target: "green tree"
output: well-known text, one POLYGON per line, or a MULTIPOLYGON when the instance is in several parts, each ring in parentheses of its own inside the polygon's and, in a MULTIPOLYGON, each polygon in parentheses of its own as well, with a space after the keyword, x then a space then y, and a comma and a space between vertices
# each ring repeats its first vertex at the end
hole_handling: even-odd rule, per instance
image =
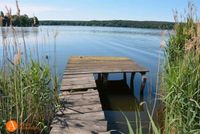
POLYGON ((20 25, 18 26, 28 27, 26 26, 31 26, 31 24, 30 20, 27 15, 23 15, 19 17, 20 19, 20 25))
POLYGON ((20 20, 19 16, 15 15, 13 15, 12 18, 12 22, 13 26, 20 26, 20 20))

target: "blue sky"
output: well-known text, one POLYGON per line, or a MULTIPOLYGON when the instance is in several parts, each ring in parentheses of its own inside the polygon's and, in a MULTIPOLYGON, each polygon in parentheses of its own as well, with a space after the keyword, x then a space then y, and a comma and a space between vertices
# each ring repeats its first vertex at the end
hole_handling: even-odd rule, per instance
MULTIPOLYGON (((183 14, 184 10, 187 6, 188 0, 19 0, 21 10, 21 14, 27 14, 30 16, 36 15, 40 20, 114 20, 118 19, 129 20, 137 20, 144 21, 142 20, 164 21, 173 21, 173 9, 177 9, 179 12, 183 14)), ((0 10, 6 11, 5 6, 12 8, 12 13, 15 14, 16 12, 15 4, 15 0, 1 0, 0 5, 0 10)), ((200 0, 193 0, 193 1, 197 7, 198 13, 200 16, 200 0)))

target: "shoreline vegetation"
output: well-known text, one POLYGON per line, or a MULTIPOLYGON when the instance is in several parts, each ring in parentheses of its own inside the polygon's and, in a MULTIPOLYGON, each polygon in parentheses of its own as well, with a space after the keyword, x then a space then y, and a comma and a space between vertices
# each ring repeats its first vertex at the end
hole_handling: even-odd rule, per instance
POLYGON ((162 127, 163 133, 170 133, 193 134, 199 134, 200 130, 200 69, 200 24, 198 18, 196 14, 196 8, 193 3, 188 3, 188 11, 184 20, 187 23, 181 23, 179 20, 178 12, 175 16, 175 20, 176 24, 174 28, 175 34, 171 36, 169 40, 165 49, 165 61, 164 68, 162 74, 162 78, 160 90, 161 90, 161 99, 163 100, 164 108, 164 116, 163 120, 164 126, 162 127))
MULTIPOLYGON (((59 88, 58 77, 56 71, 56 64, 53 70, 49 60, 48 55, 42 58, 39 50, 38 49, 38 40, 44 42, 41 44, 49 44, 43 39, 47 37, 46 35, 39 37, 38 36, 37 32, 35 32, 34 47, 30 49, 30 44, 26 43, 26 31, 24 27, 35 26, 39 26, 39 22, 36 17, 30 18, 26 15, 20 15, 20 10, 18 5, 18 1, 16 0, 17 13, 14 15, 11 14, 11 10, 6 7, 7 11, 6 15, 2 12, 0 12, 0 25, 8 27, 10 29, 5 29, 0 27, 1 36, 2 40, 2 57, 0 57, 0 134, 12 133, 13 132, 17 134, 42 133, 49 133, 50 129, 50 125, 54 116, 55 112, 59 106, 58 98, 58 92, 59 88), (12 125, 15 121, 18 127, 7 127, 10 121, 12 125), (20 27, 17 31, 16 27, 20 27)), ((52 37, 55 41, 56 37, 56 34, 52 37)), ((49 32, 48 34, 48 38, 51 38, 49 32)))
MULTIPOLYGON (((198 18, 196 14, 196 9, 195 5, 191 2, 189 2, 186 12, 185 18, 179 17, 178 11, 174 15, 175 23, 174 30, 175 34, 170 35, 169 40, 162 40, 160 46, 164 53, 165 54, 164 61, 159 72, 158 78, 160 83, 157 89, 156 96, 154 104, 155 104, 157 108, 152 110, 152 114, 148 111, 148 107, 145 102, 140 105, 146 105, 150 121, 148 134, 199 134, 200 132, 200 68, 200 24, 198 18)), ((142 134, 142 126, 140 123, 135 131, 130 125, 130 123, 126 117, 125 117, 130 134, 142 134)), ((139 119, 139 124, 141 119, 138 112, 138 115, 136 115, 136 119, 140 118, 139 119)), ((164 30, 161 36, 165 36, 164 30)))
POLYGON ((72 21, 66 20, 41 20, 40 23, 40 25, 53 25, 76 26, 93 26, 110 27, 121 27, 138 28, 143 28, 160 29, 173 29, 175 23, 174 22, 156 21, 142 21, 124 20, 100 20, 82 21, 76 21, 70 20, 72 21))
POLYGON ((59 85, 58 80, 58 76, 56 72, 56 65, 50 62, 48 56, 43 57, 40 52, 37 48, 37 41, 40 40, 46 45, 49 44, 44 40, 44 37, 55 38, 56 35, 51 37, 50 34, 37 38, 37 35, 33 36, 35 41, 33 49, 28 43, 27 44, 25 35, 26 33, 25 28, 20 28, 20 32, 16 31, 16 27, 11 27, 10 30, 5 29, 1 29, 2 37, 2 42, 3 50, 2 48, 3 57, 0 58, 0 133, 5 134, 10 132, 6 126, 8 122, 17 121, 18 127, 13 131, 17 134, 42 133, 47 134, 50 130, 50 125, 54 116, 55 112, 59 106, 58 97, 59 85), (13 36, 10 38, 9 33, 13 36), (20 35, 23 38, 19 38, 20 35), (52 68, 52 64, 53 64, 54 68, 52 68))
POLYGON ((10 9, 6 6, 6 9, 7 13, 6 11, 5 15, 3 11, 0 11, 0 27, 7 27, 11 26, 12 28, 12 26, 17 27, 35 27, 39 26, 39 21, 37 17, 35 16, 31 18, 27 15, 26 14, 22 15, 20 14, 20 10, 18 2, 18 0, 16 0, 16 7, 17 11, 16 15, 12 15, 12 10, 10 9))
POLYGON ((6 13, 6 15, 4 15, 4 14, 1 10, 0 12, 0 27, 8 27, 12 26, 15 27, 35 27, 39 26, 39 22, 38 18, 34 16, 34 17, 31 18, 27 15, 26 14, 22 15, 11 15, 10 13, 6 13))

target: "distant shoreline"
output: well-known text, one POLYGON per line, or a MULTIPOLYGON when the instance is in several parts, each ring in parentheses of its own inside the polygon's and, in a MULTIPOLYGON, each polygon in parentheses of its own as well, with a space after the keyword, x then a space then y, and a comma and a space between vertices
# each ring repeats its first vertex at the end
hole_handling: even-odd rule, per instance
POLYGON ((156 21, 139 21, 121 20, 106 20, 98 21, 100 20, 84 21, 74 21, 56 20, 40 20, 40 25, 56 25, 73 26, 93 26, 110 27, 121 27, 138 28, 143 28, 160 29, 173 29, 175 23, 174 22, 156 21))

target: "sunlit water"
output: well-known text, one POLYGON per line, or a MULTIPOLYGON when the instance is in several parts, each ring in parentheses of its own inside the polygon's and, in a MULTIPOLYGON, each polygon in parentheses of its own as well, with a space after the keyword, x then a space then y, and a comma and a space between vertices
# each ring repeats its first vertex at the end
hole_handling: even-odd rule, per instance
MULTIPOLYGON (((149 69, 150 72, 147 74, 148 80, 145 89, 144 95, 144 99, 148 104, 149 110, 151 110, 153 105, 154 95, 155 97, 156 78, 158 70, 158 66, 159 60, 163 58, 163 52, 160 48, 161 36, 161 30, 146 29, 126 28, 95 27, 66 26, 43 26, 36 28, 23 28, 24 36, 21 32, 22 28, 16 28, 15 33, 16 31, 17 41, 23 52, 23 35, 24 37, 27 49, 32 53, 33 57, 44 60, 47 55, 49 60, 44 62, 49 62, 54 69, 54 59, 56 63, 57 72, 61 79, 65 67, 68 60, 71 56, 79 55, 84 56, 120 56, 127 57, 133 60, 139 64, 149 69)), ((109 122, 109 129, 121 131, 127 133, 127 125, 122 112, 127 116, 130 122, 134 125, 136 120, 135 117, 135 113, 136 109, 134 107, 139 105, 140 101, 139 89, 141 82, 141 76, 137 73, 135 80, 135 88, 134 95, 109 95, 107 99, 107 103, 111 103, 114 108, 109 109, 105 109, 106 118, 109 122)), ((1 38, 0 39, 0 56, 3 56, 2 49, 3 43, 2 38, 5 38, 7 40, 6 44, 13 44, 12 40, 13 34, 10 29, 6 28, 2 28, 0 34, 1 38)), ((146 128, 148 127, 148 117, 146 111, 146 107, 142 106, 139 111, 140 111, 140 117, 143 122, 143 127, 146 128)), ((122 74, 109 74, 109 80, 119 80, 123 78, 122 74)), ((130 74, 128 74, 128 84, 130 84, 130 74)))

